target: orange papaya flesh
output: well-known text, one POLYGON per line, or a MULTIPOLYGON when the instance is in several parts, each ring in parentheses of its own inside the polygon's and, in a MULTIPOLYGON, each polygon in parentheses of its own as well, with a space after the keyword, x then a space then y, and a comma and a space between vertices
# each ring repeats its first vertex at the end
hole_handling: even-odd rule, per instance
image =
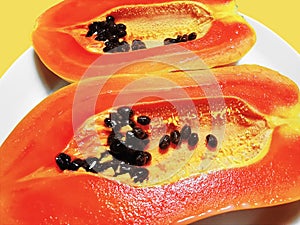
MULTIPOLYGON (((71 85, 57 92, 45 100, 26 117, 16 128, 1 147, 1 183, 1 216, 7 223, 22 224, 43 223, 48 224, 77 223, 126 224, 168 224, 182 221, 186 223, 227 211, 276 205, 299 200, 300 167, 299 160, 300 153, 297 147, 300 141, 299 132, 299 90, 292 81, 271 70, 261 67, 248 65, 213 69, 208 77, 208 71, 196 71, 191 76, 182 72, 177 76, 164 74, 159 76, 145 74, 133 76, 114 75, 103 85, 104 77, 95 78, 71 85), (80 171, 60 171, 55 162, 55 156, 62 151, 74 154, 86 156, 84 150, 73 148, 71 144, 82 130, 89 131, 87 124, 88 118, 99 119, 100 131, 104 129, 101 114, 107 115, 107 110, 124 104, 126 99, 131 99, 127 104, 133 106, 134 112, 151 116, 160 113, 164 119, 172 118, 182 110, 186 114, 189 101, 196 106, 197 112, 202 109, 202 126, 199 133, 200 141, 195 149, 188 149, 185 142, 177 149, 169 148, 167 154, 158 154, 158 147, 146 150, 152 154, 154 160, 146 168, 150 171, 149 180, 138 184, 131 183, 123 178, 80 171), (218 149, 211 157, 215 157, 210 165, 197 170, 188 166, 198 161, 198 165, 204 165, 205 157, 199 158, 199 152, 214 153, 205 149, 203 137, 214 130, 211 121, 216 110, 222 99, 227 110, 225 136, 218 149), (181 168, 188 172, 180 177, 172 174, 167 177, 160 177, 158 182, 151 182, 151 175, 155 173, 155 158, 160 157, 163 162, 168 155, 173 160, 172 156, 181 151, 183 154, 191 153, 190 158, 181 168), (146 88, 136 85, 140 79, 146 82, 149 77, 153 81, 160 81, 159 86, 152 85, 146 88), (214 92, 206 95, 205 89, 216 88, 217 83, 222 94, 214 92), (247 153, 238 153, 236 144, 241 144, 247 153), (234 146, 232 155, 229 150, 225 148, 227 144, 234 146), (205 109, 209 105, 211 117, 205 115, 205 109), (244 154, 257 150, 257 154, 253 155, 244 154), (233 135, 235 140, 225 139, 229 135, 233 135), (197 84, 197 78, 201 78, 202 85, 197 84), (226 156, 232 158, 231 162, 226 161, 226 156), (257 91, 252 93, 253 87, 258 87, 257 91), (177 110, 170 111, 175 104, 177 110), (245 136, 235 136, 244 132, 245 136), (129 84, 135 84, 127 90, 129 84), (138 100, 133 97, 140 94, 138 100), (141 90, 147 92, 143 96, 141 90), (180 90, 184 91, 188 97, 183 94, 180 90), (245 161, 244 156, 250 158, 245 161), (200 135, 201 130, 205 135, 200 135)), ((166 160, 166 168, 174 169, 171 162, 166 160)), ((192 124, 192 131, 197 127, 192 124)))
POLYGON ((113 68, 122 66, 136 61, 150 59, 159 55, 164 59, 171 59, 178 54, 182 58, 187 58, 191 55, 186 55, 186 51, 192 52, 203 60, 203 65, 192 65, 182 62, 181 69, 191 69, 208 68, 233 63, 237 61, 248 52, 255 42, 255 32, 245 20, 236 13, 235 1, 174 1, 170 2, 157 0, 150 3, 142 0, 119 3, 115 1, 103 3, 92 0, 79 3, 75 0, 61 3, 53 7, 40 16, 32 35, 32 41, 36 52, 45 65, 56 74, 68 81, 77 81, 81 79, 88 68, 95 67, 94 73, 89 76, 107 75, 106 71, 107 67, 113 68), (123 39, 131 44, 134 39, 142 40, 149 47, 140 50, 120 53, 103 53, 104 42, 94 40, 95 36, 85 37, 88 30, 88 25, 95 21, 103 21, 107 15, 113 15, 117 23, 124 23, 127 27, 127 34, 123 39), (178 35, 188 34, 195 31, 198 37, 194 40, 170 45, 163 45, 164 38, 174 38, 178 35))

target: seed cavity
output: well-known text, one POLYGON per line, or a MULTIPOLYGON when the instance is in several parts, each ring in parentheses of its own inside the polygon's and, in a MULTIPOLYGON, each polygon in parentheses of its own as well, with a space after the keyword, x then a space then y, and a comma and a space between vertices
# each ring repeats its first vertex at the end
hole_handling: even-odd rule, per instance
POLYGON ((163 40, 169 37, 176 39, 177 35, 196 33, 198 38, 203 37, 209 30, 214 19, 213 15, 196 2, 182 1, 184 2, 174 2, 158 3, 143 5, 126 5, 113 8, 100 15, 92 21, 82 23, 68 26, 61 28, 60 31, 70 35, 76 40, 78 44, 88 51, 94 53, 103 53, 105 47, 105 53, 118 53, 130 51, 134 51, 126 45, 119 48, 119 44, 124 40, 129 45, 133 44, 133 40, 141 40, 147 48, 163 46, 163 40), (119 42, 111 43, 108 48, 104 43, 109 41, 109 34, 115 35, 119 38, 119 42), (176 17, 176 22, 173 21, 176 17), (110 17, 114 18, 112 21, 110 17))
MULTIPOLYGON (((103 48, 103 52, 108 52, 112 53, 117 52, 128 52, 130 49, 130 45, 124 40, 119 40, 127 35, 126 29, 126 25, 122 24, 115 24, 115 18, 112 16, 107 16, 105 21, 97 21, 92 23, 88 25, 88 31, 85 37, 91 37, 96 34, 95 40, 104 42, 105 47, 103 48)), ((167 45, 177 43, 190 41, 195 40, 197 36, 196 31, 189 34, 177 35, 177 38, 166 38, 163 42, 164 45, 167 45)), ((147 48, 145 43, 138 39, 134 39, 131 46, 131 50, 134 51, 147 48)))
POLYGON ((158 101, 154 103, 137 103, 131 107, 111 108, 87 119, 78 130, 62 154, 55 157, 58 169, 65 170, 93 173, 102 173, 97 176, 101 176, 135 186, 149 186, 168 183, 197 174, 225 168, 233 168, 248 165, 265 154, 265 147, 269 142, 272 132, 265 116, 257 112, 240 99, 226 97, 224 108, 217 107, 212 110, 206 99, 193 99, 196 109, 187 106, 185 101, 180 100, 173 102, 158 101), (148 125, 139 124, 138 118, 142 116, 148 116, 151 121, 148 125), (105 123, 107 117, 121 128, 117 131, 105 123), (219 133, 218 126, 226 125, 225 134, 219 133), (94 159, 87 164, 88 158, 94 159), (164 139, 166 134, 170 137, 164 139))

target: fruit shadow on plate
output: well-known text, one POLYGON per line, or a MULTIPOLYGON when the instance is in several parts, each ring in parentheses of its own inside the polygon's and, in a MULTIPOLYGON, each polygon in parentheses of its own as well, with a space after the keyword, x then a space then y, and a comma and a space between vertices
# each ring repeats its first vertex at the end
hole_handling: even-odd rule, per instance
POLYGON ((34 61, 36 66, 36 70, 37 70, 40 76, 41 81, 43 84, 48 93, 50 94, 55 91, 69 84, 67 81, 65 81, 59 77, 47 68, 40 59, 36 53, 34 53, 34 61))

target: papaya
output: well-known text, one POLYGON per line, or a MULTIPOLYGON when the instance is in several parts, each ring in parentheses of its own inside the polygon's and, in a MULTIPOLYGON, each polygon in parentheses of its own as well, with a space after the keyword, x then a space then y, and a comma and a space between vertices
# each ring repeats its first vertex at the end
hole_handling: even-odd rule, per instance
POLYGON ((115 73, 114 69, 123 67, 138 61, 153 60, 167 60, 176 64, 182 69, 205 69, 235 63, 249 51, 256 41, 255 33, 252 27, 238 14, 236 5, 234 0, 218 0, 176 1, 158 0, 148 1, 144 0, 99 2, 95 0, 80 1, 76 0, 66 0, 49 9, 38 18, 32 36, 33 47, 44 64, 52 71, 65 80, 72 82, 85 78, 115 73), (202 63, 195 63, 191 58, 199 57, 202 63), (88 68, 90 72, 87 77, 85 74, 88 68))
POLYGON ((19 123, 0 148, 0 194, 1 198, 0 217, 3 224, 160 224, 188 223, 207 217, 230 211, 272 206, 300 200, 300 168, 299 89, 293 81, 273 70, 254 65, 241 65, 194 71, 177 71, 159 74, 115 74, 111 76, 99 76, 68 85, 48 97, 37 106, 19 123))

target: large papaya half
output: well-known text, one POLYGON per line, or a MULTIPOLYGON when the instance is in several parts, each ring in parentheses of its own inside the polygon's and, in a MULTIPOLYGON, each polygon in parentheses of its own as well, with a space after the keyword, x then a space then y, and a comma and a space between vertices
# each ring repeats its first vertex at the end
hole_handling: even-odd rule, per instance
POLYGON ((210 216, 229 211, 277 205, 300 200, 300 144, 299 89, 292 81, 276 72, 263 67, 246 65, 245 66, 227 67, 203 71, 163 73, 159 76, 154 74, 120 75, 93 78, 69 85, 48 97, 28 114, 17 126, 2 145, 0 151, 0 192, 1 202, 0 212, 1 224, 161 224, 186 223, 210 216))
POLYGON ((69 81, 76 81, 81 79, 88 68, 92 66, 96 68, 89 76, 112 74, 106 71, 139 60, 146 60, 159 56, 164 59, 178 56, 182 59, 175 62, 181 65, 181 69, 194 69, 207 68, 234 63, 244 56, 253 45, 256 39, 254 31, 244 19, 237 12, 234 0, 211 0, 179 1, 157 0, 149 1, 143 0, 121 1, 108 1, 88 0, 84 1, 74 0, 66 0, 51 8, 39 17, 32 35, 33 46, 36 52, 45 65, 56 74, 69 81), (192 52, 198 55, 203 61, 203 65, 186 65, 191 60, 185 60, 187 52, 192 52))

